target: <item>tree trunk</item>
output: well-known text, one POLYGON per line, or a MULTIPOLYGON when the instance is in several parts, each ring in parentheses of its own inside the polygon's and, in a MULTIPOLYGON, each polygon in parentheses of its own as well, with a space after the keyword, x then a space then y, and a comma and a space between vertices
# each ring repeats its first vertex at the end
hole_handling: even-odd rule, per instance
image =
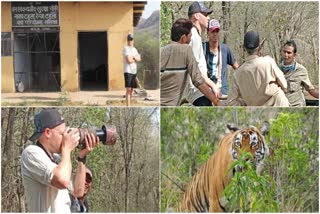
POLYGON ((229 31, 231 23, 230 5, 230 2, 222 1, 222 13, 223 35, 223 43, 226 44, 228 43, 228 39, 229 31))
POLYGON ((3 182, 6 175, 6 169, 9 163, 10 163, 13 156, 12 155, 11 149, 14 142, 12 142, 14 130, 15 114, 15 108, 10 108, 9 111, 8 119, 7 128, 5 132, 6 133, 4 143, 2 155, 2 172, 1 179, 3 182))

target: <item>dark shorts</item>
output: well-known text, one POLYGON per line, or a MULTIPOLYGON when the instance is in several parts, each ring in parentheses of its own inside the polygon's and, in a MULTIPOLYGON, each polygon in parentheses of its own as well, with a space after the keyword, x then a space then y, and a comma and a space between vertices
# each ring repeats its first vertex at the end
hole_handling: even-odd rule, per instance
POLYGON ((196 106, 212 106, 212 103, 207 97, 203 96, 201 97, 200 97, 193 102, 193 105, 196 106))
POLYGON ((136 75, 137 74, 124 73, 125 83, 125 87, 128 88, 137 88, 136 75))

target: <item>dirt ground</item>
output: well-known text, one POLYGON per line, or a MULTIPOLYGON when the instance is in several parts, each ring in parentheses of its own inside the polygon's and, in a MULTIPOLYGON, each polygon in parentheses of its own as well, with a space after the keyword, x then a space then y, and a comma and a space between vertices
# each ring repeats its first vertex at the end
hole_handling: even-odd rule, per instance
MULTIPOLYGON (((90 91, 68 92, 37 93, 1 93, 1 102, 2 106, 126 106, 125 99, 125 89, 120 91, 90 91)), ((160 106, 160 89, 156 90, 144 90, 136 89, 133 95, 131 103, 132 106, 160 106)))

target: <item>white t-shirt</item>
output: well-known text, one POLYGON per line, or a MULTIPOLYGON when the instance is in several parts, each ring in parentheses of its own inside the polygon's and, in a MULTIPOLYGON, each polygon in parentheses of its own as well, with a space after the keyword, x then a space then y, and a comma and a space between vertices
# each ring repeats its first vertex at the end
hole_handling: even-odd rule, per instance
POLYGON ((123 50, 123 57, 124 69, 124 73, 128 73, 135 74, 137 73, 137 66, 135 62, 128 64, 130 63, 127 63, 126 57, 129 56, 135 57, 139 55, 139 54, 136 48, 132 46, 125 46, 123 50))
MULTIPOLYGON (((199 70, 200 70, 203 77, 207 77, 207 69, 206 60, 203 51, 202 40, 195 26, 191 29, 192 35, 190 45, 192 48, 194 56, 198 64, 199 70)), ((191 80, 189 76, 187 84, 185 88, 184 95, 189 103, 193 103, 194 101, 200 97, 204 96, 200 91, 200 90, 193 85, 191 80)))
POLYGON ((51 185, 51 181, 53 177, 53 170, 57 165, 56 163, 52 162, 43 149, 36 145, 30 145, 22 151, 21 160, 21 170, 26 197, 28 209, 29 212, 47 212, 66 213, 70 213, 70 207, 71 203, 67 188, 61 190, 51 185))

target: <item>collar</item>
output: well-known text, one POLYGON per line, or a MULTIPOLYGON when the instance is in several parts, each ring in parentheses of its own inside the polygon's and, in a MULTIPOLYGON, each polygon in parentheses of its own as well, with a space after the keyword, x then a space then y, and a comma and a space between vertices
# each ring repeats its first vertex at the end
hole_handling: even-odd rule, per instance
POLYGON ((255 55, 250 55, 245 58, 245 61, 253 60, 254 59, 259 58, 259 56, 254 54, 255 55))
POLYGON ((289 65, 284 65, 283 61, 281 61, 280 66, 280 68, 284 73, 291 72, 295 71, 296 66, 296 62, 294 61, 289 65))

